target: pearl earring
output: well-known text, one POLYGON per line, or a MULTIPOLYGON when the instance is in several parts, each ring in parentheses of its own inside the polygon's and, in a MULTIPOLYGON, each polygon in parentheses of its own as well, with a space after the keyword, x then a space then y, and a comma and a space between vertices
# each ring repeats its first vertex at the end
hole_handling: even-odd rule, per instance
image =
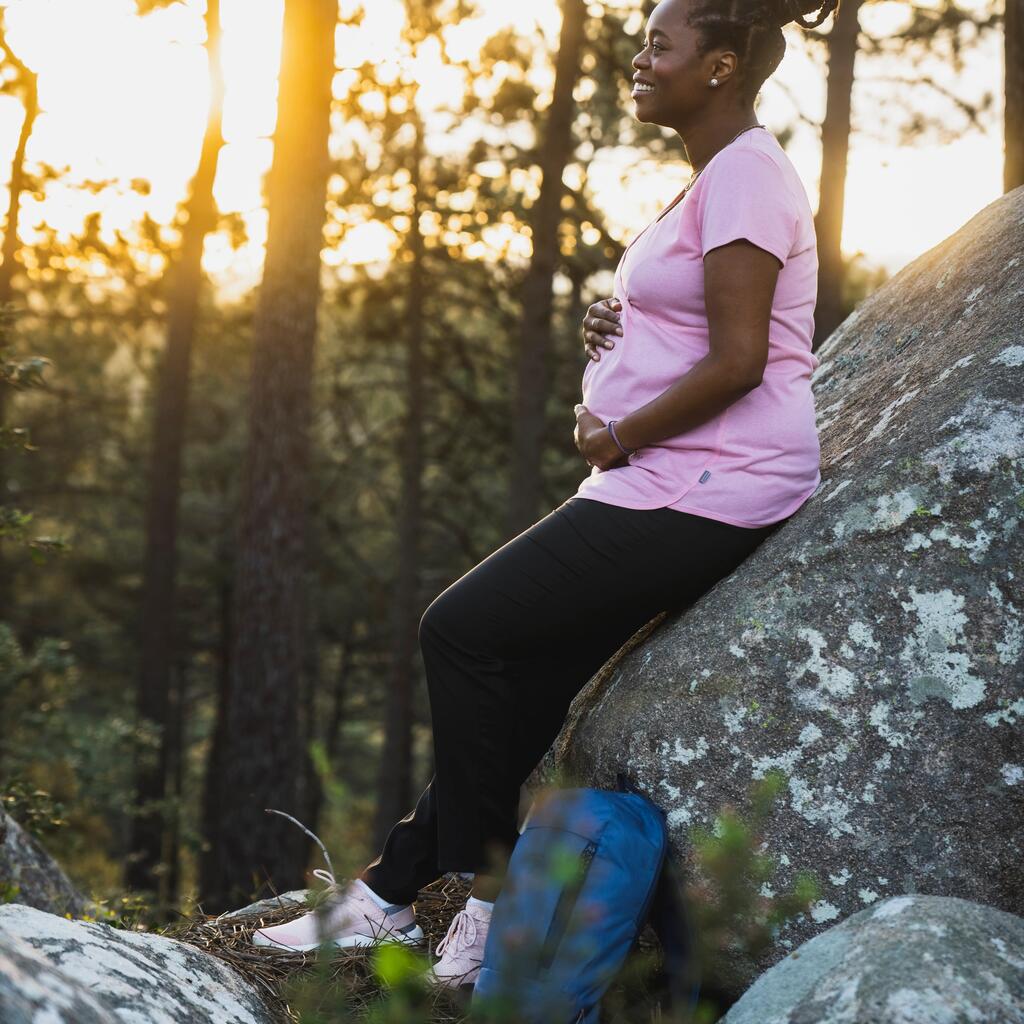
POLYGON ((713 87, 717 87, 719 84, 719 82, 717 78, 712 78, 710 81, 710 85, 713 87))

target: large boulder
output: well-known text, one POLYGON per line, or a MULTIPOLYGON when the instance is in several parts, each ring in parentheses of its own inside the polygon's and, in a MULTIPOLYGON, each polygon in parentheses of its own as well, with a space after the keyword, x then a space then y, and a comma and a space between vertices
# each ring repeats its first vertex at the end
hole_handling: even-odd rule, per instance
POLYGON ((882 1021, 903 1024, 1024 1024, 1024 919, 960 899, 926 896, 889 898, 850 917, 802 945, 756 981, 727 1014, 722 1024, 877 1024, 882 1021))
POLYGON ((755 976, 815 934, 888 895, 916 892, 957 896, 1024 914, 1024 674, 1022 670, 1024 595, 1024 469, 1024 188, 987 207, 952 237, 911 264, 865 302, 825 344, 814 382, 822 446, 822 484, 800 512, 689 611, 666 618, 653 633, 579 693, 555 747, 555 767, 588 784, 613 787, 617 769, 625 769, 667 811, 674 853, 684 860, 692 853, 688 835, 693 826, 710 826, 724 805, 742 805, 754 781, 776 768, 787 775, 787 788, 764 832, 764 849, 780 866, 765 895, 788 889, 801 868, 817 873, 822 898, 781 930, 766 955, 733 963, 731 988, 739 994, 755 976))
POLYGON ((0 941, 0 1019, 6 1024, 37 1024, 41 1021, 72 1024, 117 1024, 117 1017, 81 983, 65 974, 24 942, 8 937, 0 941))
POLYGON ((0 882, 3 886, 6 901, 19 903, 53 913, 80 916, 88 909, 88 902, 67 877, 65 873, 35 838, 25 831, 9 814, 0 809, 0 882))
POLYGON ((162 936, 116 929, 105 924, 73 921, 13 903, 0 907, 0 1021, 45 1020, 70 1024, 116 1021, 153 1024, 275 1024, 280 1019, 259 993, 223 962, 191 946, 162 936), (51 1010, 49 1016, 25 1016, 26 1007, 51 1010))

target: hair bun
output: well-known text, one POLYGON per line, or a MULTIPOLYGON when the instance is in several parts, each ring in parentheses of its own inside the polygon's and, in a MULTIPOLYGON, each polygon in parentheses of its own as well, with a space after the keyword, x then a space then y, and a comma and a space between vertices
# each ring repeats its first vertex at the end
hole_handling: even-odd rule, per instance
POLYGON ((830 13, 838 13, 839 7, 839 0, 776 0, 777 4, 778 23, 780 27, 794 21, 806 29, 817 28, 830 13), (810 15, 818 12, 816 18, 812 21, 805 20, 805 15, 810 15))

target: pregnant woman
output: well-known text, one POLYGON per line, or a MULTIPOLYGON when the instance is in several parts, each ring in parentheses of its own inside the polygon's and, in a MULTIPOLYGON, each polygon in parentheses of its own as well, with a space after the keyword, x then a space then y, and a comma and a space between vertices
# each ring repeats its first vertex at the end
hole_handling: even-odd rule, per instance
POLYGON ((393 827, 379 856, 345 886, 337 885, 320 924, 312 914, 254 933, 257 945, 310 950, 322 939, 343 947, 366 945, 381 937, 415 943, 424 937, 411 906, 421 888, 450 871, 473 877, 472 894, 439 944, 431 978, 440 985, 472 985, 479 971, 491 911, 517 831, 520 787, 557 736, 573 698, 608 657, 659 611, 691 604, 740 564, 778 525, 799 509, 820 483, 818 442, 810 380, 817 363, 811 345, 818 265, 812 216, 802 183, 779 143, 754 115, 754 98, 786 50, 781 26, 795 19, 806 28, 818 25, 837 6, 834 0, 662 0, 649 19, 643 50, 633 59, 636 116, 679 133, 694 172, 686 189, 626 248, 615 275, 614 296, 591 305, 582 327, 588 361, 574 430, 578 449, 592 469, 573 497, 491 555, 435 599, 422 618, 419 635, 431 707, 436 771, 413 811, 393 827))

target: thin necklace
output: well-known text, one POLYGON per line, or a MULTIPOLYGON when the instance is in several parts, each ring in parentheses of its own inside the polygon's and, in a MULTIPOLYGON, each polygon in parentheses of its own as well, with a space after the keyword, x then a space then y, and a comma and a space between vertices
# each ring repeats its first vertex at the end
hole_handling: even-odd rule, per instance
MULTIPOLYGON (((692 175, 690 180, 680 194, 673 202, 657 219, 658 222, 672 210, 683 199, 694 184, 699 176, 710 161, 710 158, 703 166, 692 175)), ((714 156, 742 134, 755 128, 765 128, 766 126, 759 123, 742 129, 718 150, 714 156)))

